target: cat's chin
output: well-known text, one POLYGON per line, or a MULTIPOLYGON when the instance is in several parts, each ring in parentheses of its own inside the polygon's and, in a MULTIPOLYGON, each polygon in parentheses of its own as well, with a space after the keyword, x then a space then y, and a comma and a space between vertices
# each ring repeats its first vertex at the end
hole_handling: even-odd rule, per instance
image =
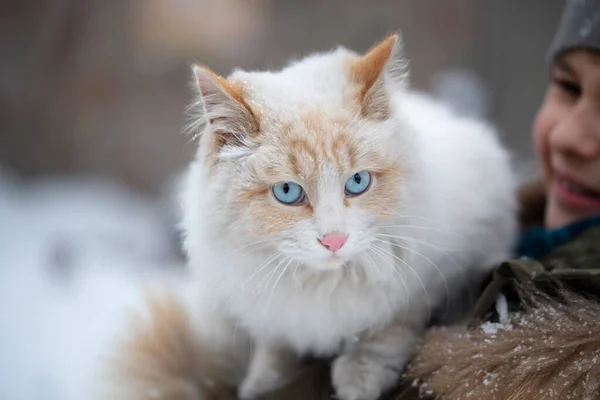
POLYGON ((347 262, 347 259, 342 257, 336 256, 331 256, 324 259, 319 260, 310 264, 309 267, 320 271, 328 271, 337 270, 343 268, 347 262))

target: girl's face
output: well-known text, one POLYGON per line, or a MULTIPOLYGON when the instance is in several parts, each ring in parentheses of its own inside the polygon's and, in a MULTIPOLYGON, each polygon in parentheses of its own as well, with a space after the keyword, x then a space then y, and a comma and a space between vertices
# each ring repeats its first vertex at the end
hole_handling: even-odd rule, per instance
POLYGON ((551 71, 551 81, 544 100, 536 119, 534 127, 534 139, 536 151, 542 166, 548 199, 545 217, 546 228, 556 228, 583 219, 600 214, 600 53, 581 50, 577 50, 566 54, 555 61, 551 71))

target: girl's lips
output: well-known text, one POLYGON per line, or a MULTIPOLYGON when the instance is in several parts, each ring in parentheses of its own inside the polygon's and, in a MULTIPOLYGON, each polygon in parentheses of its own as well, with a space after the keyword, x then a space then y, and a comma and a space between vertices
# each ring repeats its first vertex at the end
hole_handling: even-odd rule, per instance
POLYGON ((600 212, 600 192, 581 185, 563 176, 557 176, 556 183, 554 189, 555 195, 559 203, 568 208, 579 211, 586 212, 600 212))

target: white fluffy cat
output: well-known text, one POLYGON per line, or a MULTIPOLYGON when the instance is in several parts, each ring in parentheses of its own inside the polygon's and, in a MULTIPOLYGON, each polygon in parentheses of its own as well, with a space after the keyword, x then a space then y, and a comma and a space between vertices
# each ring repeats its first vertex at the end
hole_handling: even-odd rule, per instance
POLYGON ((334 387, 342 400, 373 400, 396 383, 433 311, 443 312, 459 288, 475 283, 498 261, 507 256, 515 230, 515 182, 507 153, 487 124, 458 117, 430 99, 407 89, 407 64, 398 35, 391 36, 362 56, 343 48, 307 57, 277 72, 235 72, 225 80, 202 66, 194 69, 200 94, 197 104, 200 147, 184 184, 182 225, 185 233, 185 246, 199 295, 190 311, 204 337, 222 356, 221 362, 236 371, 230 375, 241 399, 257 398, 289 381, 303 356, 335 356, 332 373, 334 387))

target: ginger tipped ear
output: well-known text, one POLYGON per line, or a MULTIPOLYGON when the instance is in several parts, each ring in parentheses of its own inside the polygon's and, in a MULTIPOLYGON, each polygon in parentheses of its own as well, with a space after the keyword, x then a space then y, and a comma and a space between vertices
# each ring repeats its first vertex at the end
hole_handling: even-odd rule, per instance
POLYGON ((220 77, 208 68, 195 65, 193 69, 196 86, 199 92, 200 118, 203 126, 214 136, 218 149, 226 145, 233 146, 247 146, 252 136, 258 132, 258 125, 256 119, 244 98, 244 88, 239 84, 220 77))
POLYGON ((361 106, 362 115, 379 119, 385 119, 389 114, 389 92, 406 86, 408 79, 408 63, 403 54, 403 43, 399 34, 393 34, 373 47, 365 54, 354 62, 351 67, 351 77, 360 87, 358 101, 361 106))

